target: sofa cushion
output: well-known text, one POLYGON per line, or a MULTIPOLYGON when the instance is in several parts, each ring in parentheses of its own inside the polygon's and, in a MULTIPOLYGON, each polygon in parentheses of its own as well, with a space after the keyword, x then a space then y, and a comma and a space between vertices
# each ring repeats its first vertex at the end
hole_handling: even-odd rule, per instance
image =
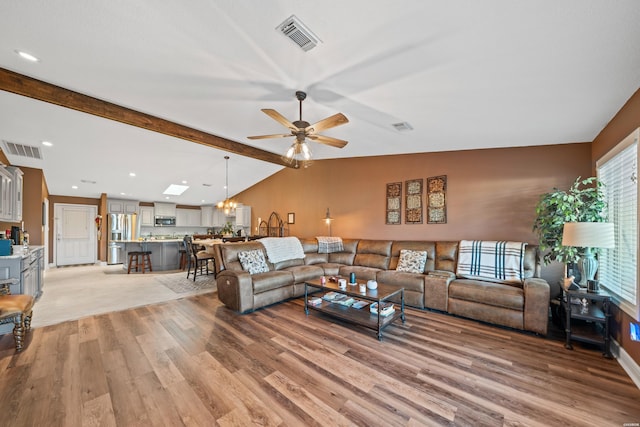
POLYGON ((423 273, 426 273, 435 269, 436 246, 436 242, 426 241, 394 241, 392 245, 390 262, 388 270, 396 270, 400 257, 400 251, 404 249, 416 251, 427 251, 427 261, 426 261, 423 273))
POLYGON ((324 274, 324 270, 320 267, 315 265, 301 265, 289 267, 284 270, 289 272, 293 275, 293 279, 294 283, 299 284, 309 280, 316 279, 324 274))
POLYGON ((343 239, 343 243, 344 251, 340 252, 336 252, 328 254, 328 263, 333 263, 347 265, 353 265, 354 259, 358 245, 359 240, 353 239, 343 239))
POLYGON ((413 291, 423 293, 424 291, 424 280, 425 276, 421 273, 416 273, 400 272, 392 270, 380 271, 377 273, 376 280, 383 284, 398 287, 403 287, 407 291, 413 291))
POLYGON ((257 250, 251 250, 249 251, 243 251, 238 253, 238 258, 244 270, 248 272, 253 275, 254 274, 268 272, 269 268, 266 262, 263 251, 257 250))
POLYGON ((360 266, 376 268, 384 270, 388 269, 390 260, 392 241, 384 240, 361 240, 358 244, 356 254, 353 263, 354 266, 360 266))
POLYGON ((395 270, 401 272, 418 273, 423 273, 425 266, 427 258, 427 251, 416 251, 404 249, 400 251, 400 255, 398 264, 395 270))
POLYGON ((262 273, 253 274, 252 277, 253 289, 253 293, 257 294, 288 286, 293 286, 293 275, 290 271, 280 271, 270 271, 262 273))
POLYGON ((470 279, 456 279, 450 283, 448 291, 450 300, 452 298, 475 302, 476 303, 522 311, 524 307, 524 293, 522 288, 506 284, 470 279))

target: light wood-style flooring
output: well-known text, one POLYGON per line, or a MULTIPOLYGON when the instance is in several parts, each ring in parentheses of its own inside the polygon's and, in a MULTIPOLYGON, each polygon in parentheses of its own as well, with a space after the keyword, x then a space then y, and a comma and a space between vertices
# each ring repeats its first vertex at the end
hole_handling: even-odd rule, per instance
POLYGON ((360 425, 366 426, 437 425, 476 426, 615 426, 640 422, 640 392, 615 360, 604 359, 598 350, 577 346, 574 351, 565 350, 560 339, 544 338, 428 311, 408 310, 406 323, 388 327, 381 343, 373 331, 335 322, 315 312, 305 316, 301 300, 293 300, 240 316, 228 310, 210 293, 34 329, 28 336, 26 350, 16 355, 10 335, 0 338, 0 426, 135 426, 360 425))

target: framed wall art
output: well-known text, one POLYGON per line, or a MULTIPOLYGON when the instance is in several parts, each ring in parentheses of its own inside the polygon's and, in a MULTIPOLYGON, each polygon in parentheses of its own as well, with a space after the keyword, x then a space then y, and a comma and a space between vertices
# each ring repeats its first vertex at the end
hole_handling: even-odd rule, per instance
POLYGON ((397 182, 395 183, 388 183, 386 186, 386 224, 391 225, 401 225, 402 187, 402 182, 397 182))
POLYGON ((422 199, 423 195, 423 183, 424 181, 421 177, 420 179, 416 179, 405 181, 406 206, 405 211, 405 224, 419 224, 423 223, 423 203, 422 199))
POLYGON ((444 224, 447 222, 446 213, 446 190, 447 176, 444 175, 427 178, 427 224, 444 224))
POLYGON ((295 224, 295 213, 290 212, 287 217, 288 221, 286 222, 289 224, 295 224))

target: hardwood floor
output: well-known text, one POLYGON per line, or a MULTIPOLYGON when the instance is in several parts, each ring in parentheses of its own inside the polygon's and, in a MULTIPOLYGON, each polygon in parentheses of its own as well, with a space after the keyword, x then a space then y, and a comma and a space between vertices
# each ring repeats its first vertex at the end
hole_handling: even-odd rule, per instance
POLYGON ((377 340, 373 331, 335 322, 315 312, 305 317, 301 299, 279 304, 245 315, 238 315, 224 308, 213 293, 37 328, 28 335, 24 352, 15 354, 11 335, 0 338, 0 426, 103 426, 324 425, 454 425, 467 426, 533 425, 617 426, 640 422, 640 392, 615 360, 604 359, 598 350, 576 346, 574 351, 565 350, 561 340, 534 336, 428 311, 408 310, 406 324, 397 323, 387 328, 382 343, 377 340))

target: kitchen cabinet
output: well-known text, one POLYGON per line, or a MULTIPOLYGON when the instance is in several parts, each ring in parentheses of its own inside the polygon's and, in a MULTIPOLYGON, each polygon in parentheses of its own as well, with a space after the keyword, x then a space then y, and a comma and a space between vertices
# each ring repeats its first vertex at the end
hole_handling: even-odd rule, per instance
POLYGON ((214 210, 215 208, 211 206, 202 206, 201 209, 201 224, 199 224, 203 227, 213 227, 214 225, 214 210))
POLYGON ((170 203, 160 203, 156 202, 154 205, 154 215, 159 216, 176 217, 177 215, 176 204, 170 203))
POLYGON ((0 220, 4 220, 12 222, 17 222, 22 220, 23 190, 23 173, 18 167, 0 167, 0 220))
POLYGON ((224 211, 220 209, 215 208, 213 212, 213 227, 217 227, 222 228, 226 223, 228 219, 224 213, 224 211))
POLYGON ((113 199, 108 201, 108 213, 120 213, 131 214, 138 213, 139 201, 121 200, 117 200, 113 199))
POLYGON ((176 226, 185 227, 201 227, 201 213, 199 209, 176 209, 176 226))
POLYGON ((236 207, 236 227, 251 227, 251 206, 243 206, 236 207))
POLYGON ((139 206, 139 221, 141 226, 149 226, 151 227, 155 225, 154 218, 154 207, 148 206, 139 206))

